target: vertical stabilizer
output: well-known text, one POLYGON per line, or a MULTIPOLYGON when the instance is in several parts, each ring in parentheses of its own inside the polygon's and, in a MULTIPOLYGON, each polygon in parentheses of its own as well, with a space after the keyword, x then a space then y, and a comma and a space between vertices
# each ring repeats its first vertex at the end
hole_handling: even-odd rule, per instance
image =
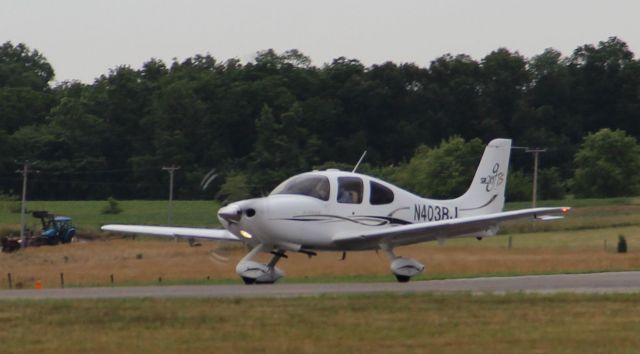
POLYGON ((494 213, 502 211, 504 205, 509 159, 511 148, 511 139, 493 139, 486 147, 478 168, 470 187, 466 193, 453 201, 461 216, 469 216, 494 213))

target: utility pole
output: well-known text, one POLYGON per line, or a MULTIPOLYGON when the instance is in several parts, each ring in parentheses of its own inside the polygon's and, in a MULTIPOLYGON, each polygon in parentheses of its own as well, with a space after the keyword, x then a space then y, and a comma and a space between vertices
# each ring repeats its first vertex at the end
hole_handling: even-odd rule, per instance
POLYGON ((534 157, 534 169, 533 180, 532 201, 532 208, 536 208, 537 196, 537 179, 538 173, 539 157, 539 153, 542 153, 547 151, 547 149, 533 148, 534 149, 529 149, 525 150, 525 152, 530 153, 532 153, 534 157))
POLYGON ((26 204, 27 182, 27 177, 29 172, 29 168, 31 164, 28 160, 23 163, 23 169, 15 172, 23 174, 22 198, 21 202, 20 235, 21 248, 27 247, 26 237, 25 232, 25 218, 26 204))
POLYGON ((170 176, 169 196, 168 215, 168 225, 173 225, 173 209, 172 205, 173 197, 174 173, 174 172, 179 169, 181 168, 178 166, 173 165, 171 166, 166 166, 161 169, 167 171, 168 171, 170 176))
POLYGON ((524 150, 524 152, 528 153, 532 153, 534 158, 533 184, 532 189, 532 208, 536 208, 537 198, 537 180, 538 174, 539 158, 539 154, 547 151, 547 148, 535 148, 525 147, 513 146, 512 149, 520 149, 524 150))

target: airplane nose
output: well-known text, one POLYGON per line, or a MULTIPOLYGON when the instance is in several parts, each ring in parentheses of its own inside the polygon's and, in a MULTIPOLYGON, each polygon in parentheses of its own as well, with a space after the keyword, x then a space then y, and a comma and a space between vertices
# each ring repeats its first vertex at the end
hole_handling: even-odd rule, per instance
POLYGON ((242 216, 242 212, 241 208, 237 205, 233 204, 221 208, 218 212, 218 216, 228 222, 238 222, 242 216))

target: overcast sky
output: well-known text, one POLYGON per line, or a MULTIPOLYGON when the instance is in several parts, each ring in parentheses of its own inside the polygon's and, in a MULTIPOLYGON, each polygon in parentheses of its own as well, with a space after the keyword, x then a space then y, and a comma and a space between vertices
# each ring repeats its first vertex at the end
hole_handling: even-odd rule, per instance
POLYGON ((640 54, 640 0, 539 0, 533 1, 505 0, 321 0, 173 0, 0 0, 0 42, 24 43, 42 53, 55 69, 57 81, 76 79, 88 83, 116 66, 129 65, 137 70, 152 57, 170 63, 174 57, 180 60, 199 54, 209 54, 222 61, 233 57, 247 62, 260 50, 272 48, 279 52, 294 48, 311 57, 313 64, 319 66, 341 56, 357 59, 368 65, 389 61, 415 63, 423 67, 442 54, 468 54, 478 60, 497 48, 504 47, 530 57, 551 46, 568 56, 579 45, 595 44, 615 35, 626 42, 633 53, 640 54))

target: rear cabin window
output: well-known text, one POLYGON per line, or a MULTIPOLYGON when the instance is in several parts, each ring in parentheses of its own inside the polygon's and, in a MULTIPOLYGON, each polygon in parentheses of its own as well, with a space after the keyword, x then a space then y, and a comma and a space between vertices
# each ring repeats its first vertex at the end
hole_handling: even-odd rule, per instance
POLYGON ((316 175, 314 176, 298 176, 284 182, 272 191, 271 195, 280 194, 284 194, 305 195, 325 201, 329 201, 330 187, 328 177, 316 175))
POLYGON ((339 203, 354 204, 361 204, 363 197, 363 183, 361 179, 357 177, 338 177, 338 189, 337 200, 339 203))
POLYGON ((370 205, 378 205, 389 204, 394 201, 394 194, 392 190, 381 184, 370 180, 371 193, 370 194, 370 205))

